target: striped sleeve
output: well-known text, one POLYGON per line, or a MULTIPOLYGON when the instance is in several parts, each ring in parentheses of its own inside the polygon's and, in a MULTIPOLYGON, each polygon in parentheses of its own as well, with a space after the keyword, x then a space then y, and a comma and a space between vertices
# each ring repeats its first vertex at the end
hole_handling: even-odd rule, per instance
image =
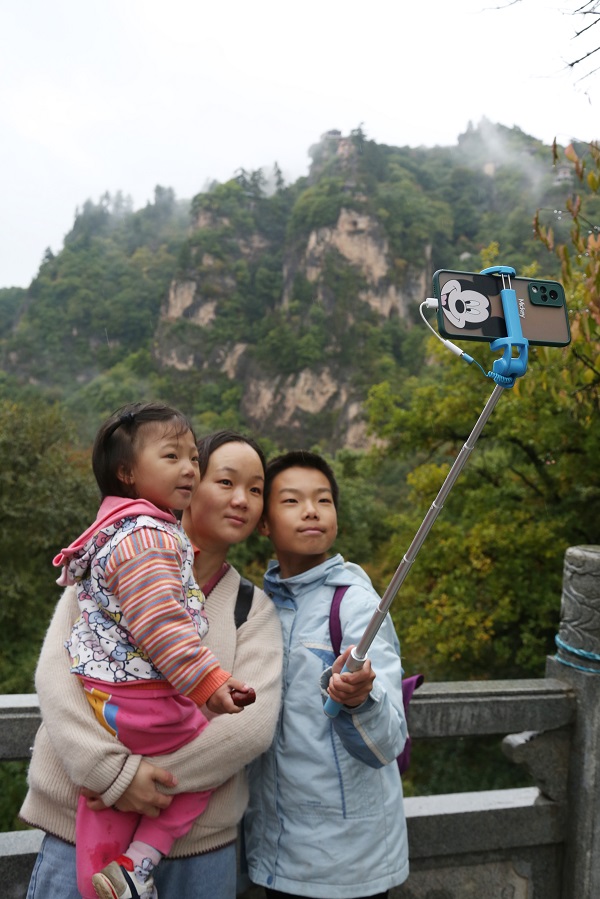
POLYGON ((141 527, 122 540, 111 555, 106 570, 107 586, 118 598, 127 628, 137 646, 147 654, 157 669, 180 693, 190 696, 198 705, 202 705, 217 688, 229 678, 229 673, 222 670, 215 656, 202 643, 192 618, 183 606, 183 588, 181 578, 181 556, 175 540, 164 531, 141 527))

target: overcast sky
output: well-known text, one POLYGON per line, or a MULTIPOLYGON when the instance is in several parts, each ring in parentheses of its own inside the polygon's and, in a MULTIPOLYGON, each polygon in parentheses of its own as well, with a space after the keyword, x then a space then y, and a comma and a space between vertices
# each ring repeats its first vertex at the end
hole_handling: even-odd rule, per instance
POLYGON ((303 0, 89 0, 0 0, 0 287, 28 285, 37 272, 46 246, 57 252, 72 225, 76 208, 106 192, 130 194, 137 209, 153 197, 155 184, 173 188, 179 198, 190 198, 211 180, 226 181, 240 167, 250 170, 278 163, 288 181, 308 173, 308 149, 326 130, 337 128, 346 133, 361 124, 369 139, 396 146, 452 146, 471 120, 475 125, 483 118, 524 131, 550 144, 556 135, 559 143, 600 138, 600 74, 578 82, 579 71, 565 65, 593 46, 593 36, 572 40, 577 26, 585 24, 568 13, 580 4, 572 0, 515 0, 303 0))

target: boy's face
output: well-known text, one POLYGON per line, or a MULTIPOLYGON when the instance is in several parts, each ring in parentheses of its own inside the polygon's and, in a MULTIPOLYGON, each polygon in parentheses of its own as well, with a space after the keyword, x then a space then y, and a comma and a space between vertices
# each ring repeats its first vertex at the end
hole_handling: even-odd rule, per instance
POLYGON ((337 515, 328 478, 317 469, 301 467, 290 467, 277 475, 272 482, 270 494, 259 528, 260 533, 271 538, 279 562, 282 577, 286 578, 315 567, 325 560, 337 534, 337 515))

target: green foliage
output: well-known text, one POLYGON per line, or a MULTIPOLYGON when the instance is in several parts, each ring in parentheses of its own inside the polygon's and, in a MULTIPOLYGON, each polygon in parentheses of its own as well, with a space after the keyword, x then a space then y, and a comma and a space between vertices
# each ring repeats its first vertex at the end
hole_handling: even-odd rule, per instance
POLYGON ((80 436, 91 444, 96 432, 102 421, 118 408, 132 401, 166 401, 162 386, 160 375, 152 358, 146 350, 139 350, 101 374, 71 394, 65 405, 73 420, 77 420, 80 436))
POLYGON ((16 321, 19 310, 25 297, 26 292, 23 288, 8 288, 0 289, 0 335, 7 335, 14 325, 16 321))
POLYGON ((533 786, 531 779, 521 766, 516 766, 502 753, 500 739, 495 737, 462 738, 443 740, 419 740, 412 751, 410 769, 402 776, 404 796, 432 795, 448 793, 520 788, 533 786))
POLYGON ((1 762, 0 767, 0 832, 20 830, 26 829, 26 825, 18 818, 18 812, 26 795, 27 787, 26 777, 27 773, 27 762, 1 762))
POLYGON ((122 198, 115 199, 114 212, 108 195, 97 205, 87 200, 65 242, 65 247, 58 256, 47 254, 28 292, 14 331, 4 342, 4 357, 12 358, 11 369, 25 375, 33 370, 41 389, 49 392, 56 384, 60 397, 68 396, 73 391, 73 376, 89 380, 99 370, 110 367, 144 345, 149 344, 156 328, 159 310, 176 264, 176 250, 184 237, 187 213, 182 214, 170 190, 156 188, 156 202, 135 214, 125 212, 122 198))
MULTIPOLYGON (((547 392, 548 360, 534 350, 526 378, 504 394, 482 434, 475 451, 449 498, 396 603, 396 615, 406 658, 416 660, 433 677, 516 676, 538 673, 557 629, 563 554, 569 543, 581 541, 581 524, 573 514, 573 492, 583 441, 573 429, 571 411, 560 407, 547 392)), ((390 573, 402 557, 439 490, 458 450, 463 446, 494 385, 433 346, 437 379, 410 380, 401 395, 382 385, 372 392, 370 403, 371 421, 379 436, 390 438, 390 451, 415 460, 407 479, 406 506, 388 519, 392 536, 383 554, 390 573)), ((588 538, 594 538, 594 519, 585 518, 588 538)), ((563 351, 555 350, 554 360, 560 359, 563 351)))
POLYGON ((339 528, 335 549, 348 559, 370 570, 377 547, 386 534, 382 525, 386 509, 381 490, 373 489, 373 472, 370 459, 364 454, 342 449, 331 461, 340 489, 340 503, 338 513, 338 522, 339 528))
POLYGON ((58 405, 50 406, 39 400, 23 405, 0 400, 0 553, 3 575, 3 600, 0 606, 0 690, 5 693, 32 692, 34 664, 52 611, 60 595, 60 589, 56 584, 57 570, 52 567, 53 556, 67 545, 94 519, 98 503, 98 492, 92 477, 88 454, 76 449, 75 429, 58 405))
MULTIPOLYGON (((584 207, 595 209, 589 201, 576 196, 567 203, 572 221, 571 243, 555 244, 553 231, 536 219, 536 234, 560 259, 571 316, 572 342, 568 348, 530 348, 529 372, 502 396, 476 447, 468 467, 463 472, 395 604, 394 616, 402 635, 405 660, 434 677, 519 676, 539 673, 558 627, 563 555, 569 545, 600 543, 600 470, 597 463, 600 444, 595 423, 600 403, 600 360, 597 349, 600 336, 600 229, 582 214, 584 207)), ((392 537, 380 550, 383 569, 391 575, 438 492, 457 452, 466 440, 493 385, 445 353, 437 342, 429 348, 432 362, 427 371, 396 389, 384 383, 372 389, 369 404, 371 425, 378 436, 388 440, 388 453, 413 461, 407 479, 404 508, 388 517, 392 537)), ((600 151, 592 144, 585 159, 569 147, 566 152, 578 178, 596 195, 600 187, 600 151)), ((484 347, 475 353, 487 371, 491 366, 484 347)), ((499 248, 489 247, 483 264, 490 264, 499 248)))
POLYGON ((344 180, 339 177, 323 177, 314 185, 302 192, 292 209, 289 227, 289 235, 292 239, 316 229, 335 225, 342 207, 348 204, 349 199, 348 195, 344 190, 344 180))
POLYGON ((404 171, 395 169, 394 179, 379 186, 375 198, 378 217, 382 222, 390 239, 390 244, 398 273, 402 272, 407 263, 416 264, 425 264, 428 249, 432 243, 448 238, 452 235, 454 210, 451 211, 449 204, 431 197, 404 171))
POLYGON ((244 233, 250 233, 254 226, 254 221, 249 204, 245 201, 247 193, 243 184, 238 180, 234 179, 222 184, 216 185, 209 193, 196 195, 192 202, 191 212, 194 218, 199 218, 203 214, 214 215, 226 220, 235 230, 244 233))

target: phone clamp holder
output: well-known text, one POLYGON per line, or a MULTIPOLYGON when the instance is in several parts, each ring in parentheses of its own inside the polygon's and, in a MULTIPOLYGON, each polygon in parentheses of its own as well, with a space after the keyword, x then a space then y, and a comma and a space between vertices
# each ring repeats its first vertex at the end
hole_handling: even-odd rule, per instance
POLYGON ((502 287, 500 291, 507 333, 507 337, 494 339, 490 344, 490 350, 495 351, 503 350, 503 357, 495 360, 489 376, 497 383, 507 388, 513 388, 516 378, 524 375, 527 369, 529 340, 523 336, 518 307, 516 292, 512 287, 510 278, 516 276, 516 272, 514 268, 507 266, 493 266, 480 271, 484 275, 493 274, 502 277, 502 287), (512 355, 515 349, 518 356, 512 355))

